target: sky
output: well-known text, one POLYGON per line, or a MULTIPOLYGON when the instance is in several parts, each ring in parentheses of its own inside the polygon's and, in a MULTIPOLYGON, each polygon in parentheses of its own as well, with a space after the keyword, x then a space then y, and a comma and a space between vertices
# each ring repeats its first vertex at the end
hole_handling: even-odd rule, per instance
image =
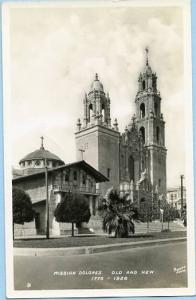
POLYGON ((186 102, 184 86, 183 35, 183 22, 181 9, 176 7, 96 7, 86 8, 50 7, 43 7, 9 8, 9 47, 11 104, 12 162, 13 166, 18 167, 18 161, 28 153, 40 148, 40 137, 45 136, 44 144, 46 149, 54 153, 67 163, 76 161, 76 153, 74 133, 76 128, 76 122, 78 118, 83 119, 83 95, 88 92, 96 72, 103 84, 105 92, 109 92, 111 100, 111 119, 117 118, 121 133, 130 121, 135 109, 134 102, 138 87, 138 77, 145 64, 145 46, 149 47, 149 64, 158 77, 158 86, 162 99, 162 112, 166 123, 165 128, 167 155, 167 183, 169 187, 180 185, 180 174, 185 174, 185 149, 184 145, 185 131, 185 125, 184 110, 186 102))

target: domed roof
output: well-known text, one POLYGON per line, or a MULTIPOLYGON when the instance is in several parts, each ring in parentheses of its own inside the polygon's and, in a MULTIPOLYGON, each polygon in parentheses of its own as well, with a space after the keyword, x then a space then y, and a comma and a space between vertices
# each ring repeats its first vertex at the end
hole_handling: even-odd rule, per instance
POLYGON ((42 143, 40 149, 38 149, 28 154, 22 159, 21 159, 19 163, 21 163, 28 160, 29 162, 29 160, 46 159, 58 161, 64 163, 58 156, 45 149, 43 146, 43 137, 42 139, 42 143))
POLYGON ((95 78, 91 85, 90 92, 94 90, 104 92, 103 85, 99 80, 98 78, 98 74, 96 72, 95 78))
POLYGON ((23 162, 24 161, 30 160, 43 159, 47 159, 59 161, 63 162, 59 157, 49 151, 44 149, 45 148, 41 149, 41 148, 39 149, 34 151, 28 154, 22 159, 21 159, 19 163, 23 162))
POLYGON ((134 114, 131 119, 131 120, 128 124, 127 129, 130 131, 135 128, 136 128, 136 124, 135 121, 136 123, 136 118, 135 114, 134 114))

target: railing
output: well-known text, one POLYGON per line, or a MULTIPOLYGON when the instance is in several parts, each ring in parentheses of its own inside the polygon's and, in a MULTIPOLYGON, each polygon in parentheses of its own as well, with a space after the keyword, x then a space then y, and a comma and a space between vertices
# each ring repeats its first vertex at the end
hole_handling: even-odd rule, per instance
POLYGON ((72 185, 53 185, 53 189, 56 191, 69 192, 76 192, 81 193, 94 194, 98 194, 100 193, 99 189, 96 189, 96 187, 80 186, 80 187, 72 185))

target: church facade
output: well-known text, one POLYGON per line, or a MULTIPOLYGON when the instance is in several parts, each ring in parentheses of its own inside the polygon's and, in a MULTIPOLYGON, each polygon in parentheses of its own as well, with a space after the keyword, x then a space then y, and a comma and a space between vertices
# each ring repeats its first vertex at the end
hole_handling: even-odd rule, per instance
MULTIPOLYGON (((131 116, 130 120, 123 133, 119 132, 117 118, 111 123, 110 109, 112 102, 109 95, 105 93, 103 85, 96 74, 89 91, 83 99, 83 123, 78 118, 76 136, 76 162, 67 165, 56 155, 45 149, 43 145, 43 136, 40 148, 27 155, 19 162, 20 170, 13 170, 13 186, 23 189, 30 195, 36 215, 35 220, 26 227, 16 226, 16 234, 21 235, 22 230, 29 234, 46 234, 46 206, 48 202, 50 225, 50 234, 54 235, 67 234, 71 229, 69 224, 60 224, 55 221, 54 214, 55 207, 67 193, 80 193, 88 200, 91 213, 91 217, 88 226, 97 232, 101 231, 102 223, 97 211, 99 198, 104 197, 110 187, 120 190, 121 195, 127 195, 130 201, 136 204, 140 210, 148 208, 153 209, 154 217, 159 217, 161 205, 161 201, 166 201, 166 157, 167 151, 165 145, 165 124, 161 108, 161 97, 157 87, 157 75, 151 70, 147 55, 145 65, 138 79, 138 89, 135 99, 135 113, 131 116), (46 185, 46 176, 48 180, 46 185)), ((80 229, 88 228, 86 224, 82 224, 80 229)))
POLYGON ((138 91, 135 98, 135 113, 131 118, 130 122, 126 127, 123 133, 119 132, 117 119, 111 124, 110 107, 112 103, 109 94, 105 94, 103 85, 96 74, 95 78, 91 85, 89 93, 83 99, 84 116, 82 124, 78 118, 77 126, 77 130, 75 134, 76 144, 76 155, 79 160, 80 152, 84 152, 85 160, 110 180, 99 184, 100 191, 103 197, 110 187, 119 188, 121 192, 126 191, 130 194, 131 200, 139 204, 143 202, 166 198, 166 157, 167 151, 165 145, 165 123, 161 109, 161 98, 160 93, 157 88, 157 77, 150 67, 148 60, 148 53, 146 53, 146 60, 144 68, 140 74, 138 80, 138 91))

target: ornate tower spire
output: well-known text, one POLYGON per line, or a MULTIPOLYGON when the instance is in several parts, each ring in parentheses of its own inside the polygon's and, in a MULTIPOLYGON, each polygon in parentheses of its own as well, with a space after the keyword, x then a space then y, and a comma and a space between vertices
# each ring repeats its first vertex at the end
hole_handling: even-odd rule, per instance
POLYGON ((146 55, 146 65, 148 65, 148 54, 149 50, 147 46, 145 49, 146 55))
POLYGON ((111 186, 117 188, 119 184, 119 152, 120 134, 118 130, 118 124, 116 119, 113 126, 111 126, 110 109, 110 100, 109 93, 105 92, 103 85, 97 73, 93 73, 93 79, 88 92, 83 99, 83 108, 84 114, 83 123, 82 125, 78 119, 77 130, 75 133, 76 141, 76 155, 78 160, 81 160, 81 149, 85 150, 85 161, 95 168, 107 177, 110 181, 98 184, 97 188, 101 190, 104 196, 106 192, 111 186))
POLYGON ((103 85, 99 79, 98 74, 96 73, 93 81, 91 85, 89 93, 85 95, 83 102, 84 108, 84 122, 83 127, 81 126, 78 127, 79 131, 83 128, 83 129, 92 125, 101 125, 107 127, 111 127, 110 110, 110 101, 109 94, 106 94, 104 91, 103 85))
POLYGON ((161 99, 159 91, 157 89, 157 78, 156 73, 153 72, 149 64, 149 60, 148 55, 149 51, 147 47, 145 50, 146 57, 145 58, 145 65, 143 71, 140 73, 138 81, 139 83, 139 87, 138 92, 135 99, 136 109, 136 121, 141 139, 142 145, 148 152, 149 156, 149 160, 148 165, 152 166, 150 167, 151 171, 148 175, 150 179, 153 190, 157 184, 161 192, 164 193, 166 192, 166 159, 165 136, 165 123, 162 116, 161 105, 161 99))
POLYGON ((156 73, 153 72, 149 64, 149 49, 147 46, 145 49, 145 65, 143 70, 140 74, 138 79, 139 85, 138 93, 143 93, 150 92, 157 93, 157 78, 156 73))

